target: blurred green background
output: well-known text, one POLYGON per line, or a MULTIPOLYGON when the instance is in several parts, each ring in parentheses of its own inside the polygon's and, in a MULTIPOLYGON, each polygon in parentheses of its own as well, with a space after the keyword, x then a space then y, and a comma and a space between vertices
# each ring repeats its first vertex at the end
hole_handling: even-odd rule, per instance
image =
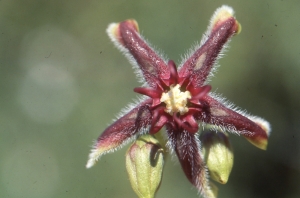
MULTIPOLYGON (((291 198, 300 197, 300 102, 300 77, 300 0, 264 0, 241 1, 233 0, 224 1, 214 0, 128 0, 120 1, 88 0, 0 0, 0 161, 0 197, 7 198, 57 198, 80 197, 90 198, 101 197, 117 198, 126 197, 136 197, 130 186, 125 168, 125 152, 128 146, 112 154, 104 156, 96 166, 89 170, 84 169, 92 143, 122 108, 136 97, 133 88, 139 86, 129 63, 113 45, 104 31, 109 23, 133 18, 138 21, 142 34, 154 45, 179 64, 181 56, 202 36, 215 9, 223 4, 231 5, 235 10, 237 18, 243 28, 241 34, 233 38, 225 57, 219 61, 221 66, 212 81, 213 89, 249 113, 263 117, 271 123, 272 131, 267 151, 261 151, 250 144, 244 138, 230 134, 235 153, 235 164, 227 185, 218 185, 220 198, 232 197, 257 198, 270 197, 291 198)), ((197 192, 186 179, 176 158, 167 157, 163 180, 157 197, 198 197, 197 192)))

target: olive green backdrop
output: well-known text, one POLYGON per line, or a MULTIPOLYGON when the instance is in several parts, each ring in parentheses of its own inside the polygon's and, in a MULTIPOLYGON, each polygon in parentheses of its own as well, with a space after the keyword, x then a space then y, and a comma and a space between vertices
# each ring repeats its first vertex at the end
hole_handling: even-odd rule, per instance
MULTIPOLYGON (((300 35, 300 0, 264 0, 241 1, 233 0, 224 1, 216 0, 126 0, 122 1, 86 0, 0 0, 0 7, 0 198, 53 198, 91 198, 100 197, 107 198, 136 197, 130 186, 125 168, 125 152, 128 146, 112 154, 104 156, 96 166, 89 170, 84 169, 90 148, 93 142, 120 110, 137 95, 132 91, 138 84, 129 63, 113 45, 108 38, 105 31, 109 23, 132 18, 137 19, 142 34, 155 46, 163 51, 171 59, 178 63, 181 56, 202 36, 215 9, 223 4, 231 5, 235 10, 237 18, 242 26, 241 34, 234 37, 226 54, 219 62, 221 66, 212 81, 213 89, 249 113, 260 116, 271 122, 272 131, 267 152, 256 148, 243 138, 233 134, 229 135, 235 151, 235 164, 227 185, 218 185, 220 198, 233 197, 253 198, 274 197, 295 198, 300 196, 300 102, 300 35)), ((157 198, 174 197, 197 197, 197 192, 186 179, 176 158, 168 156, 166 162, 162 183, 157 198)))

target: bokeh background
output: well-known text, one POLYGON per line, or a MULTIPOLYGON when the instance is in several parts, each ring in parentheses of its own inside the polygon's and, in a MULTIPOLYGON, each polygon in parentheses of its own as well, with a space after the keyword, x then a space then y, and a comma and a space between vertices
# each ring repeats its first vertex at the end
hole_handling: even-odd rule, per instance
MULTIPOLYGON (((219 61, 221 66, 212 81, 213 89, 243 109, 267 119, 272 124, 272 131, 267 152, 257 149, 241 137, 234 135, 230 136, 235 151, 235 163, 228 184, 219 186, 219 198, 233 197, 256 198, 272 197, 291 198, 300 197, 300 93, 299 89, 300 81, 300 0, 259 0, 245 1, 229 0, 225 1, 215 0, 129 0, 123 1, 85 0, 0 0, 0 198, 57 198, 80 197, 90 198, 101 197, 117 198, 126 197, 136 197, 130 186, 125 168, 125 152, 128 146, 112 154, 104 156, 96 166, 89 170, 85 169, 86 160, 93 141, 111 122, 115 115, 137 95, 131 90, 139 85, 128 62, 109 40, 105 32, 107 25, 112 22, 118 22, 132 17, 138 21, 142 34, 154 45, 178 63, 183 55, 195 41, 199 41, 214 10, 225 3, 235 8, 237 18, 243 27, 241 34, 233 38, 226 56, 219 61)), ((163 180, 157 197, 198 197, 197 192, 186 179, 176 158, 167 157, 163 180)))

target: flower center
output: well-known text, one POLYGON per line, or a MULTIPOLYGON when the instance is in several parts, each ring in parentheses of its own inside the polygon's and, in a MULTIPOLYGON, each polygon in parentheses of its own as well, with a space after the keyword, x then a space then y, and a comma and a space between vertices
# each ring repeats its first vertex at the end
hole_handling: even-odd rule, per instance
POLYGON ((166 107, 165 112, 170 113, 168 114, 173 115, 173 113, 178 113, 178 112, 182 115, 188 112, 188 107, 186 107, 188 98, 189 99, 191 99, 191 95, 189 91, 182 92, 180 89, 180 85, 179 84, 175 85, 171 85, 170 87, 170 90, 166 93, 162 93, 162 95, 160 101, 165 103, 166 105, 166 107))

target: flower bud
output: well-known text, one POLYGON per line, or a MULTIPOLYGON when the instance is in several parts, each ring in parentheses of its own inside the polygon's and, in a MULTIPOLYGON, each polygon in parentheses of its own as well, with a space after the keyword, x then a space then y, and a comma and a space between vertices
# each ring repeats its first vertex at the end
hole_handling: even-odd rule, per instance
POLYGON ((233 166, 233 154, 231 145, 226 134, 219 132, 207 131, 209 132, 204 132, 202 133, 200 138, 203 145, 202 151, 203 151, 205 161, 207 165, 211 178, 216 181, 222 184, 228 183, 227 182, 233 166))
POLYGON ((126 154, 126 166, 129 177, 130 182, 133 189, 137 195, 141 198, 152 198, 155 194, 159 187, 161 181, 164 161, 163 150, 159 143, 157 139, 156 139, 151 135, 144 135, 140 137, 131 145, 126 154))

